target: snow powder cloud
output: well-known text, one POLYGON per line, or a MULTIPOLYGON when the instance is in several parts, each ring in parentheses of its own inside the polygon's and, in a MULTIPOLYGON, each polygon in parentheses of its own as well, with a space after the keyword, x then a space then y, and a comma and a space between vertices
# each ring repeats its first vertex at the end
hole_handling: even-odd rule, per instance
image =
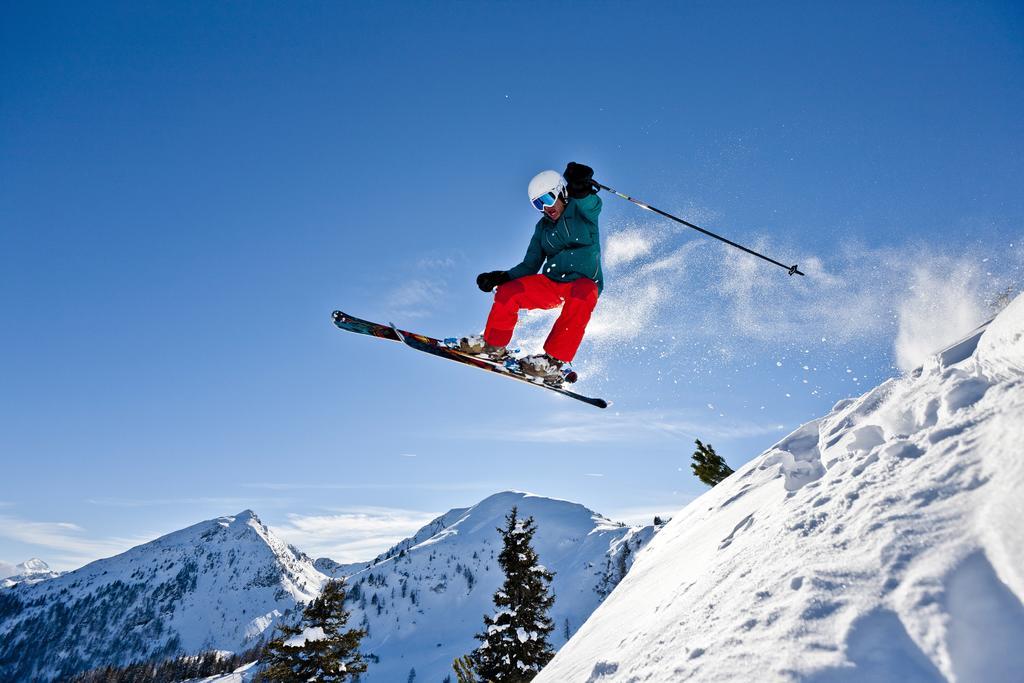
MULTIPOLYGON (((993 315, 992 300, 1024 275, 1024 240, 989 251, 976 247, 949 252, 916 243, 893 247, 870 247, 851 240, 841 244, 827 259, 762 236, 747 240, 758 251, 789 255, 806 273, 806 277, 787 277, 781 270, 724 245, 655 223, 609 226, 603 249, 607 285, 589 326, 585 346, 589 377, 611 371, 627 350, 669 370, 686 374, 750 359, 814 352, 823 357, 818 364, 840 366, 867 349, 887 357, 902 370, 913 369, 928 355, 993 315)), ((539 352, 557 311, 524 312, 516 343, 525 352, 539 352)))

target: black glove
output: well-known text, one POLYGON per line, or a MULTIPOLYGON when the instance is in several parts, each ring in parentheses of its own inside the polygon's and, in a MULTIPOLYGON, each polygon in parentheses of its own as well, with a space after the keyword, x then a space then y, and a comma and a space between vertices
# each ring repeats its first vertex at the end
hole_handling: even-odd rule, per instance
POLYGON ((507 271, 491 271, 493 272, 482 273, 477 276, 476 282, 481 291, 488 292, 492 291, 495 287, 499 286, 511 280, 507 271))
POLYGON ((588 166, 574 162, 569 162, 563 175, 567 183, 569 196, 573 198, 583 198, 598 191, 594 183, 593 178, 594 170, 588 166))

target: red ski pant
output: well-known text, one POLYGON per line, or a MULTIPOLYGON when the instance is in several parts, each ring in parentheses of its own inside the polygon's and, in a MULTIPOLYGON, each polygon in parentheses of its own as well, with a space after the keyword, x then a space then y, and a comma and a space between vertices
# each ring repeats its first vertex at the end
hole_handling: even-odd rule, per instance
POLYGON ((484 338, 487 343, 496 346, 506 346, 511 340, 520 309, 552 309, 562 305, 562 310, 544 345, 544 350, 551 356, 562 361, 571 362, 577 351, 598 298, 598 289, 596 283, 590 279, 582 278, 569 282, 556 282, 540 273, 515 279, 497 287, 495 299, 487 321, 484 338))

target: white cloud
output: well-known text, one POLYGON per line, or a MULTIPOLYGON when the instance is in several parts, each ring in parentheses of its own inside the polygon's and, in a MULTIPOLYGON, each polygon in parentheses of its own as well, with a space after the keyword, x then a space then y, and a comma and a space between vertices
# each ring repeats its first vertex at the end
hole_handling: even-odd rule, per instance
POLYGON ((90 537, 84 528, 69 522, 42 522, 27 520, 12 516, 0 515, 0 537, 57 552, 41 552, 40 555, 46 555, 48 563, 58 569, 74 568, 100 558, 109 557, 123 552, 148 540, 144 538, 98 538, 90 537))
POLYGON ((557 413, 540 422, 510 426, 502 424, 470 429, 462 434, 468 437, 510 441, 560 443, 627 442, 633 443, 669 438, 691 440, 699 436, 704 439, 732 439, 779 433, 779 425, 727 418, 697 420, 691 415, 678 411, 645 410, 613 413, 593 416, 576 413, 557 413))
POLYGON ((429 316, 443 306, 450 299, 448 278, 463 259, 460 251, 453 254, 429 254, 422 256, 409 270, 416 275, 407 277, 387 294, 385 301, 388 315, 404 319, 417 319, 429 316))
POLYGON ((444 301, 447 296, 447 287, 442 280, 436 279, 419 278, 406 281, 391 291, 386 303, 388 309, 394 316, 413 319, 428 316, 435 310, 439 303, 444 301))
POLYGON ((325 556, 343 563, 369 560, 401 540, 414 534, 417 530, 437 517, 439 513, 380 507, 368 507, 355 510, 337 510, 333 514, 313 515, 289 514, 287 523, 272 527, 272 531, 313 557, 325 556))
MULTIPOLYGON (((139 499, 111 497, 87 498, 85 502, 97 506, 130 508, 174 505, 172 506, 193 505, 212 505, 229 509, 236 509, 256 507, 252 498, 222 497, 192 497, 170 498, 147 498, 139 499)), ((276 501, 263 501, 272 503, 276 501)), ((266 506, 260 504, 261 508, 266 506)))
POLYGON ((6 578, 17 574, 17 569, 15 564, 3 561, 0 561, 0 579, 6 578))
POLYGON ((278 491, 325 490, 415 490, 438 491, 489 491, 502 486, 501 482, 485 481, 443 481, 441 482, 422 482, 402 483, 398 482, 376 483, 351 483, 343 484, 316 482, 248 482, 239 484, 240 487, 278 491))
POLYGON ((427 256, 422 258, 417 262, 416 267, 421 270, 446 270, 454 268, 458 261, 451 256, 427 256))

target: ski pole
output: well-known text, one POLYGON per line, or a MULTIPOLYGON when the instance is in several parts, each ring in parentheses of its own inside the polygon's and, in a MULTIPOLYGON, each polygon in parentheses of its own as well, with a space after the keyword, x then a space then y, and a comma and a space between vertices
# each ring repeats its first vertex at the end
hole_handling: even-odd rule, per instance
POLYGON ((741 250, 785 269, 790 276, 796 274, 802 276, 806 275, 799 270, 797 264, 789 266, 762 254, 714 233, 652 206, 598 182, 593 181, 596 186, 612 193, 637 205, 646 210, 653 212, 670 219, 741 250))

